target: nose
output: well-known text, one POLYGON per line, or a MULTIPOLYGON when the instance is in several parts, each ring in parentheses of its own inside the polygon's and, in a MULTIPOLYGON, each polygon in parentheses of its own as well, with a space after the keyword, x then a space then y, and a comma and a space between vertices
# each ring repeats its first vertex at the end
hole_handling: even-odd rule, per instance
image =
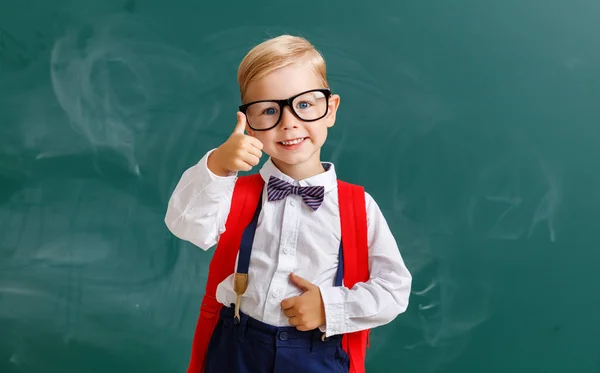
POLYGON ((283 110, 281 116, 280 128, 284 130, 292 129, 298 127, 298 120, 292 111, 290 107, 286 106, 283 110))

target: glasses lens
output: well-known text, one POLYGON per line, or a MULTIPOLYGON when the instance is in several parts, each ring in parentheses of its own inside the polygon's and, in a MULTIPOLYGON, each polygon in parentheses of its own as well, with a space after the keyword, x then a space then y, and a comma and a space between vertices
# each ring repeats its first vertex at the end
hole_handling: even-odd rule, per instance
POLYGON ((324 93, 320 91, 310 91, 294 99, 293 104, 294 110, 299 117, 304 120, 315 120, 324 116, 327 109, 327 99, 324 93))
POLYGON ((251 105, 247 107, 246 113, 248 122, 252 127, 259 130, 263 129, 267 129, 273 127, 277 122, 279 118, 280 112, 279 105, 275 102, 259 102, 251 105))

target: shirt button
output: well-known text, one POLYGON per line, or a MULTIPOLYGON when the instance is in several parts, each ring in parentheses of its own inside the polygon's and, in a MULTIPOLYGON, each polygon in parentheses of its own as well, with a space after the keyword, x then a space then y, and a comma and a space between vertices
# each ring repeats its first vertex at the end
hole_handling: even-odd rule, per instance
POLYGON ((290 254, 291 251, 289 247, 285 247, 283 250, 284 253, 286 254, 290 254))
POLYGON ((293 200, 290 200, 289 204, 292 206, 295 206, 296 204, 297 203, 293 200))
POLYGON ((272 297, 277 298, 278 298, 280 293, 279 289, 275 289, 272 293, 272 297))

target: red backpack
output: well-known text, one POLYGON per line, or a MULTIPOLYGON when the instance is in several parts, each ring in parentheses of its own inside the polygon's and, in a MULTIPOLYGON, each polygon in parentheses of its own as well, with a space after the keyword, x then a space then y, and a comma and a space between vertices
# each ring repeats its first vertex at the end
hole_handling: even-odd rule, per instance
MULTIPOLYGON (((235 272, 235 263, 244 230, 251 220, 258 204, 264 183, 259 174, 238 177, 234 190, 225 232, 221 235, 216 250, 210 263, 208 279, 193 340, 191 355, 187 373, 202 373, 204 369, 205 357, 210 339, 219 318, 219 314, 223 305, 216 300, 216 289, 219 283, 235 272)), ((367 222, 364 188, 338 180, 338 191, 343 249, 344 285, 350 289, 358 282, 363 282, 369 280, 368 255, 367 222)), ((357 332, 344 334, 341 345, 350 358, 350 373, 364 373, 366 352, 369 334, 369 329, 357 332)))

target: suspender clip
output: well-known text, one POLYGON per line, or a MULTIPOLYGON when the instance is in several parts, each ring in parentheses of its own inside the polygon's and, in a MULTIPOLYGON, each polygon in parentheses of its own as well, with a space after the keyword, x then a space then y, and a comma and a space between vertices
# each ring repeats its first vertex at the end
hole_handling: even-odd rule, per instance
POLYGON ((237 295, 236 298, 234 317, 240 322, 240 318, 239 309, 240 311, 241 298, 247 289, 248 285, 248 274, 238 273, 236 272, 234 275, 234 290, 237 295))

